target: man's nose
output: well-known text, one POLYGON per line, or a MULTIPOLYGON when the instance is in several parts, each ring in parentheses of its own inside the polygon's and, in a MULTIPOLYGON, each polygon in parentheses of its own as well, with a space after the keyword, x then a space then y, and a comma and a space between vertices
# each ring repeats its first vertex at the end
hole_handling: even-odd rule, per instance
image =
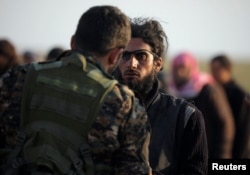
POLYGON ((131 57, 128 62, 128 67, 131 68, 137 68, 138 64, 138 60, 133 56, 135 55, 131 55, 131 57))

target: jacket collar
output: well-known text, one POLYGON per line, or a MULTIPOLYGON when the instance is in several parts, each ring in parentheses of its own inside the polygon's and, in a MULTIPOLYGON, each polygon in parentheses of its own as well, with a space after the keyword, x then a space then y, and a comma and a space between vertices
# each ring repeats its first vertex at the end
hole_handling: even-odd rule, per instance
POLYGON ((152 88, 145 98, 143 98, 144 100, 142 102, 144 105, 147 111, 149 109, 152 104, 155 100, 159 93, 159 81, 160 80, 156 79, 152 87, 152 88))

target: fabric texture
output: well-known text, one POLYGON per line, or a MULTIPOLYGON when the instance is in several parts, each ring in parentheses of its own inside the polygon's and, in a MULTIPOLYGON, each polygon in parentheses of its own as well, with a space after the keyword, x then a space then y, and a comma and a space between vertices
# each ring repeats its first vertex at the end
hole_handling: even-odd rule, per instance
POLYGON ((250 98, 246 91, 236 82, 236 81, 232 80, 227 83, 223 85, 223 89, 225 90, 226 94, 228 100, 233 113, 236 129, 234 142, 233 151, 233 158, 238 158, 236 159, 243 158, 250 158, 250 103, 249 105, 250 98))
MULTIPOLYGON (((123 175, 136 174, 149 174, 149 168, 147 160, 147 156, 143 154, 147 148, 147 141, 149 133, 149 128, 146 111, 139 103, 132 92, 125 86, 118 84, 106 95, 103 104, 99 111, 96 119, 90 129, 87 140, 91 148, 91 152, 94 162, 96 171, 95 174, 119 174, 123 175)), ((3 129, 1 135, 1 149, 14 147, 16 142, 15 138, 16 134, 19 130, 20 122, 20 104, 22 99, 21 96, 28 65, 15 67, 2 77, 0 89, 1 95, 0 100, 1 112, 0 125, 3 129), (6 134, 10 129, 14 134, 10 136, 6 134), (13 140, 10 143, 9 140, 13 140)), ((94 64, 99 70, 100 66, 92 60, 88 60, 88 64, 94 64)), ((67 58, 73 53, 67 52, 61 56, 67 58)))
POLYGON ((208 158, 206 135, 203 117, 200 111, 191 103, 187 101, 183 106, 180 102, 184 99, 181 99, 159 92, 159 84, 157 80, 154 84, 152 89, 144 102, 147 110, 152 132, 149 152, 150 154, 150 164, 153 170, 165 174, 199 174, 203 175, 207 174, 208 158), (191 116, 186 119, 186 125, 183 123, 180 124, 180 119, 184 120, 186 107, 193 109, 191 116), (183 128, 183 134, 178 134, 183 128), (182 138, 178 138, 179 135, 182 138))

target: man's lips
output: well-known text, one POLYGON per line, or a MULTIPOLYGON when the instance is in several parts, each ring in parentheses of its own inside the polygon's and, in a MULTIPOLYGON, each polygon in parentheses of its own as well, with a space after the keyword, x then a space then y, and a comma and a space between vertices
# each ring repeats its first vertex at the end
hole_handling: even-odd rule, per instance
POLYGON ((133 77, 139 77, 140 75, 137 71, 133 71, 129 70, 130 71, 125 71, 124 76, 128 78, 133 77))

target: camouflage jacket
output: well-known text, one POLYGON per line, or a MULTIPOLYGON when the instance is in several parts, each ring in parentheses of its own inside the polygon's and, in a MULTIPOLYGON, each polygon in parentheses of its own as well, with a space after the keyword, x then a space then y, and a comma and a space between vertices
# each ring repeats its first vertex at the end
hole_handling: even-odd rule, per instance
POLYGON ((22 91, 25 79, 26 74, 28 70, 30 64, 26 64, 28 65, 21 66, 19 65, 14 67, 10 69, 4 74, 1 76, 0 81, 0 148, 6 148, 8 147, 13 148, 15 145, 16 130, 19 128, 20 120, 21 101, 22 91))
MULTIPOLYGON (((94 162, 99 167, 104 167, 95 174, 149 174, 149 167, 147 159, 147 152, 149 137, 149 128, 146 111, 139 103, 137 99, 133 100, 130 96, 134 94, 125 86, 117 84, 113 89, 106 97, 103 105, 99 112, 99 113, 89 132, 88 142, 91 147, 91 150, 94 162)), ((29 65, 25 65, 23 66, 18 66, 14 67, 1 77, 0 84, 0 110, 1 148, 11 147, 15 147, 15 139, 16 133, 19 129, 22 91, 26 75, 29 65)))

